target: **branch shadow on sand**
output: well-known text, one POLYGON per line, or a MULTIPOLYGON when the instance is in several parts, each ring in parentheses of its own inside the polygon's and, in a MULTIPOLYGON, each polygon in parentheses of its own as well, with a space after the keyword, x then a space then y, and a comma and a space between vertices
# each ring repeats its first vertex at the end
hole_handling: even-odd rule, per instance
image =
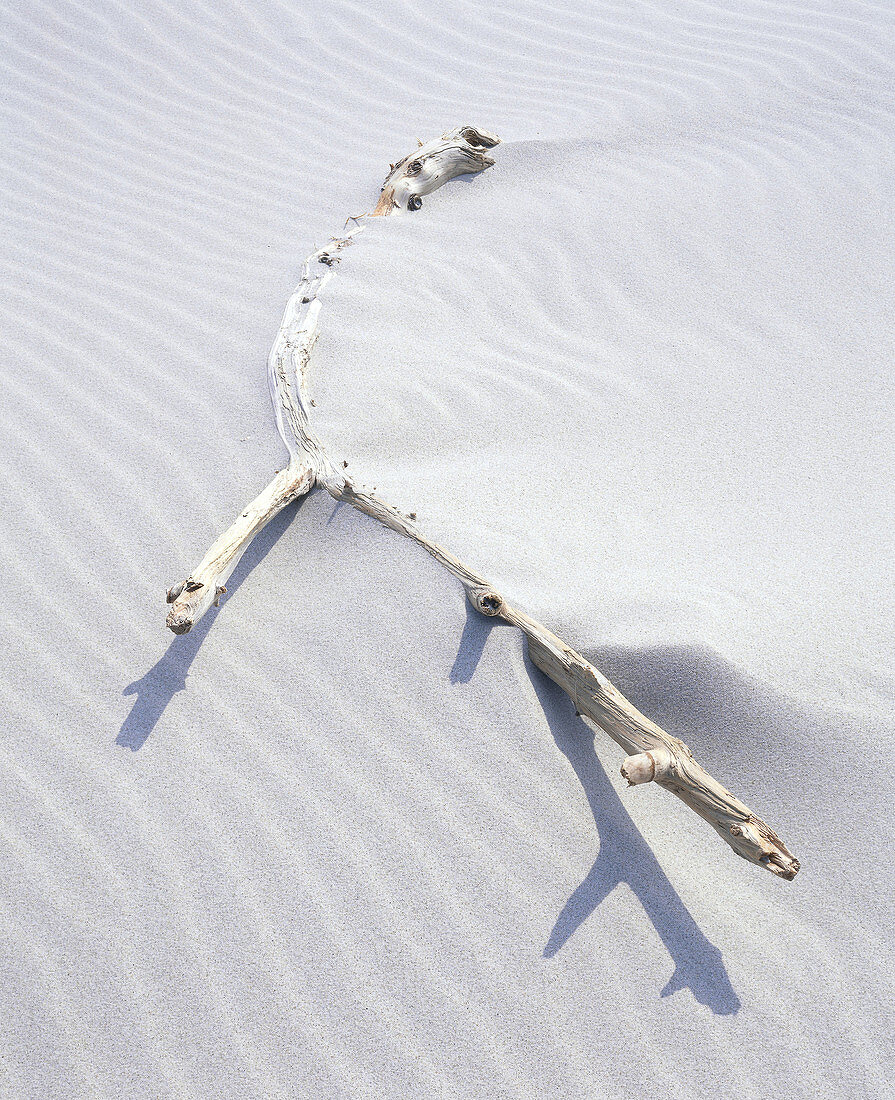
MULTIPOLYGON (((661 992, 662 998, 688 987, 697 1001, 721 1016, 736 1013, 742 1005, 729 979, 720 950, 706 937, 678 895, 611 784, 595 752, 593 731, 575 714, 571 700, 526 657, 526 666, 556 745, 569 762, 584 790, 599 833, 599 853, 593 866, 565 903, 555 922, 542 955, 553 958, 617 885, 625 884, 635 894, 676 966, 674 973, 661 992)), ((467 620, 451 676, 452 682, 469 682, 494 624, 472 611, 467 620)))
MULTIPOLYGON (((116 738, 116 744, 136 752, 145 744, 174 695, 186 689, 189 669, 218 615, 218 609, 211 608, 197 626, 187 634, 174 638, 161 659, 138 680, 131 683, 121 693, 126 696, 135 695, 134 703, 116 738)), ((290 525, 304 497, 283 509, 250 544, 227 585, 229 600, 255 567, 260 564, 290 525)))

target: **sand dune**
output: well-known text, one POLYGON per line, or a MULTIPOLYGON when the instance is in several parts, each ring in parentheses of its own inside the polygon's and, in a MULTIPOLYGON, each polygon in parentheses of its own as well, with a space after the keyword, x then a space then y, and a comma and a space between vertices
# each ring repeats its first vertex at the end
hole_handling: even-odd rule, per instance
POLYGON ((6 10, 0 27, 3 136, 3 560, 4 855, 2 1092, 12 1097, 757 1097, 885 1096, 892 1013, 885 763, 892 734, 891 457, 893 18, 885 5, 850 3, 402 5, 193 3, 61 3, 6 10), (320 427, 334 454, 581 650, 782 833, 804 865, 791 885, 739 862, 693 814, 657 790, 623 790, 616 747, 589 735, 566 698, 529 665, 520 636, 466 612, 459 587, 420 551, 319 494, 280 515, 244 557, 222 606, 181 639, 165 633, 163 594, 283 461, 267 393, 264 358, 304 256, 373 202, 386 165, 424 139, 467 121, 501 134, 495 168, 437 191, 416 215, 368 223, 327 288, 313 373, 320 427))

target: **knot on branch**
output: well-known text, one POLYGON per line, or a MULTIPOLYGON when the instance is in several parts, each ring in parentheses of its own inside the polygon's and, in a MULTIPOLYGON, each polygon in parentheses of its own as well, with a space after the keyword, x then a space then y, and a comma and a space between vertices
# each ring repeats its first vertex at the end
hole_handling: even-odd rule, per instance
POLYGON ((486 616, 492 617, 498 615, 502 609, 504 601, 501 595, 492 589, 469 590, 468 598, 477 611, 486 616))
POLYGON ((476 148, 492 148, 501 142, 497 136, 471 126, 464 126, 452 132, 460 137, 470 145, 476 148))
POLYGON ((180 635, 188 633, 196 622, 202 617, 212 604, 217 604, 220 594, 225 590, 220 586, 208 585, 190 578, 173 586, 167 593, 167 602, 173 604, 166 620, 166 625, 173 633, 180 635))
POLYGON ((166 602, 170 604, 175 602, 175 600, 179 597, 185 586, 185 582, 178 582, 167 591, 166 598, 166 602))
POLYGON ((629 786, 637 785, 664 778, 670 773, 673 765, 673 759, 671 753, 663 747, 656 747, 648 751, 627 757, 623 763, 620 770, 622 775, 628 782, 629 786))

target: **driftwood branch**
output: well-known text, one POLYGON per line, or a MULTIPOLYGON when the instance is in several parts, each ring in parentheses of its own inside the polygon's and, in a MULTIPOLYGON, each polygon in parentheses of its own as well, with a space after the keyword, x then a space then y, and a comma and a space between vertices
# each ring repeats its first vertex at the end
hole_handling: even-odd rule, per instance
POLYGON ((310 425, 307 367, 318 332, 319 292, 324 288, 341 253, 359 229, 333 240, 327 248, 316 250, 305 262, 302 278, 288 302, 279 331, 268 358, 269 385, 279 431, 289 453, 289 463, 248 506, 227 531, 222 534, 187 579, 168 590, 169 613, 165 624, 177 634, 187 633, 224 594, 226 582, 252 539, 291 501, 308 492, 317 481, 325 487, 333 481, 334 472, 325 451, 310 425))
MULTIPOLYGON (((533 663, 565 691, 586 720, 609 735, 628 755, 620 769, 631 785, 653 782, 678 796, 717 831, 737 854, 785 879, 794 879, 800 865, 772 829, 701 767, 685 744, 645 717, 588 661, 536 620, 508 605, 496 589, 444 548, 426 538, 413 519, 361 487, 333 464, 311 424, 307 371, 319 324, 320 294, 359 227, 315 251, 306 261, 302 279, 289 301, 268 362, 270 387, 279 431, 290 455, 290 462, 214 544, 188 579, 170 589, 167 625, 176 633, 187 632, 226 590, 225 583, 251 539, 290 501, 317 486, 418 544, 463 584, 470 603, 483 615, 500 618, 524 632, 533 663)), ((495 162, 484 152, 500 142, 494 135, 464 126, 420 147, 391 167, 373 215, 380 216, 420 209, 421 197, 459 174, 481 171, 495 162)))
POLYGON ((479 172, 496 162, 484 152, 500 143, 499 137, 471 127, 459 127, 443 135, 441 139, 422 144, 417 150, 390 166, 390 171, 382 187, 380 198, 373 212, 374 216, 388 215, 395 209, 418 210, 422 205, 422 196, 433 191, 459 175, 479 172))

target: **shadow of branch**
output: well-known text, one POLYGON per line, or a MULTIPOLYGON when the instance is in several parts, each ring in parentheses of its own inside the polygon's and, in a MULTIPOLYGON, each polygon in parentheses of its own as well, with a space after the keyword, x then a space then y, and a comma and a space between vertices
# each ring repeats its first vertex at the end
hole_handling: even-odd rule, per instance
MULTIPOLYGON (((626 883, 638 899, 675 965, 674 973, 661 992, 662 998, 688 987, 698 1002, 717 1014, 734 1014, 742 1005, 731 984, 720 950, 708 940, 678 895, 616 793, 596 755, 592 730, 575 714, 571 700, 526 658, 527 669, 557 747, 567 758, 583 788, 599 832, 600 850, 594 865, 563 906, 542 953, 547 958, 554 957, 618 884, 626 883)), ((475 671, 494 623, 470 608, 450 678, 452 682, 468 682, 475 671)))
POLYGON ((555 742, 570 763, 586 795, 599 832, 600 852, 587 876, 569 898, 555 922, 544 950, 545 957, 553 957, 618 884, 625 883, 638 899, 676 966, 675 973, 662 991, 663 998, 680 989, 689 988, 697 1001, 718 1014, 733 1014, 740 1008, 740 1002, 731 984, 719 949, 708 940, 678 895, 628 813, 602 767, 594 747, 594 734, 574 712, 570 699, 531 664, 529 672, 555 742))
POLYGON ((482 655, 487 639, 494 624, 493 620, 486 619, 467 602, 466 609, 467 616, 457 653, 449 677, 451 683, 468 683, 472 678, 482 655))

